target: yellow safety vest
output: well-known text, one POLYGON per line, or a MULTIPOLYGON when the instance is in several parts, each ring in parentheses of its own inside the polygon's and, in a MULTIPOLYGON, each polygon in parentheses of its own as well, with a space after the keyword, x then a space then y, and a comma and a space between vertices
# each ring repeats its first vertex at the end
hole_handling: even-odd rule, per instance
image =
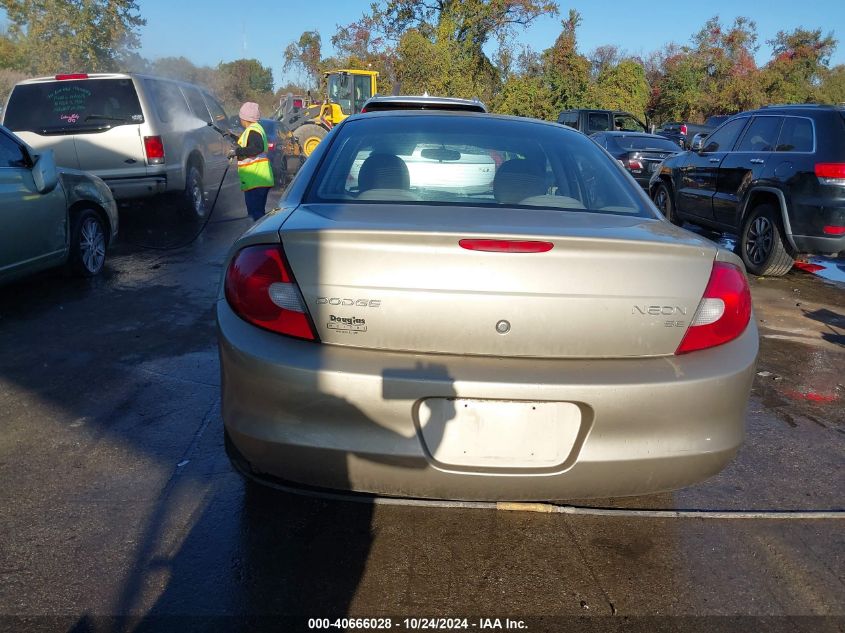
POLYGON ((238 173, 242 191, 263 187, 271 187, 275 184, 268 153, 268 143, 265 131, 259 123, 251 123, 244 131, 238 140, 238 145, 243 148, 247 146, 247 140, 250 132, 255 131, 260 134, 263 142, 263 152, 253 157, 248 157, 238 160, 238 173))

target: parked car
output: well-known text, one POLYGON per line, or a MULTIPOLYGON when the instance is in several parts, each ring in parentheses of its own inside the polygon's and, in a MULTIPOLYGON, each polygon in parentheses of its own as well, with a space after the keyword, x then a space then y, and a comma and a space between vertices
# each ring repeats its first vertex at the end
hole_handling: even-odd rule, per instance
POLYGON ((228 257, 216 307, 222 378, 222 411, 227 449, 235 466, 249 476, 270 483, 281 481, 389 495, 437 498, 536 500, 630 495, 682 487, 720 471, 739 447, 759 343, 741 259, 712 242, 668 223, 619 164, 583 134, 553 123, 480 113, 406 110, 353 115, 331 130, 285 192, 279 211, 262 219, 235 243, 228 257), (473 174, 458 168, 464 156, 499 156, 490 188, 466 187, 473 174), (415 181, 412 156, 443 164, 415 181))
POLYGON ((285 160, 282 149, 284 141, 278 121, 271 119, 261 119, 260 122, 265 132, 268 142, 268 154, 272 168, 275 182, 277 186, 285 182, 286 176, 285 160))
MULTIPOLYGON (((491 193, 493 189, 493 181, 496 168, 496 160, 490 153, 478 151, 457 151, 430 145, 418 145, 408 154, 398 154, 408 171, 409 187, 420 192, 435 192, 435 197, 439 199, 443 193, 464 195, 469 194, 491 193)), ((358 154, 346 179, 358 186, 360 169, 373 152, 365 151, 358 154)), ((366 197, 373 195, 368 191, 362 191, 360 195, 366 197)))
POLYGON ((689 149, 691 145, 693 137, 700 134, 705 136, 733 115, 715 115, 706 119, 705 124, 697 124, 686 122, 672 122, 666 123, 656 129, 655 133, 671 140, 678 144, 683 149, 689 149))
POLYGON ((102 271, 108 249, 117 234, 118 220, 116 204, 110 191, 103 181, 95 176, 74 170, 56 168, 52 151, 37 152, 4 127, 0 125, 0 284, 43 269, 66 265, 73 273, 83 276, 94 276, 102 271))
POLYGON ((562 111, 558 118, 558 123, 578 130, 588 135, 598 132, 615 131, 647 132, 647 126, 629 112, 594 109, 572 109, 562 111))
POLYGON ((658 169, 660 164, 663 160, 680 152, 678 146, 666 138, 653 134, 621 132, 604 132, 591 135, 594 140, 622 164, 642 187, 647 190, 651 174, 658 169))
POLYGON ((391 110, 442 110, 487 113, 488 109, 484 103, 477 99, 465 99, 446 97, 439 97, 408 95, 376 95, 367 100, 362 107, 361 113, 391 110))
POLYGON ((783 275, 791 269, 795 256, 807 254, 835 254, 845 251, 845 109, 841 106, 803 105, 768 107, 734 116, 706 138, 700 150, 687 152, 666 160, 652 177, 650 191, 655 203, 668 219, 676 223, 688 222, 739 235, 738 248, 748 270, 756 275, 783 275))
POLYGON ((226 113, 218 101, 202 88, 173 80, 134 74, 70 74, 26 80, 17 84, 9 95, 3 123, 37 150, 53 149, 59 166, 84 170, 101 177, 109 186, 117 200, 140 198, 175 192, 183 198, 185 210, 193 217, 202 218, 208 213, 210 193, 216 190, 227 164, 228 141, 206 124, 212 122, 220 126, 227 121, 226 113))

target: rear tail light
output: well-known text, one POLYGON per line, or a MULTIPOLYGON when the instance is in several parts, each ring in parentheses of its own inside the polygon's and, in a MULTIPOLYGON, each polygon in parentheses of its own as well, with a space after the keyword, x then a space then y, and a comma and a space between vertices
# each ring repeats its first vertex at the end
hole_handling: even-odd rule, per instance
POLYGON ((275 148, 276 144, 273 142, 268 142, 268 151, 273 151, 275 148))
POLYGON ((628 159, 626 163, 623 163, 630 169, 639 171, 643 170, 643 163, 638 159, 628 159))
POLYGON ((817 163, 815 166, 815 173, 821 184, 838 185, 845 185, 845 163, 817 163))
POLYGON ((148 136, 144 138, 144 146, 147 159, 147 163, 151 165, 162 164, 165 162, 165 157, 163 144, 160 136, 148 136))
POLYGON ((246 247, 237 253, 228 267, 224 285, 226 299, 236 314, 247 322, 267 330, 289 336, 312 341, 319 340, 314 326, 282 249, 279 245, 259 245, 246 247))
POLYGON ((735 339, 744 332, 750 320, 752 305, 750 291, 745 275, 739 267, 725 262, 715 262, 705 292, 691 323, 675 354, 681 354, 717 346, 735 339))
POLYGON ((61 74, 55 75, 55 79, 61 81, 66 80, 85 79, 89 78, 89 75, 85 73, 74 73, 70 74, 61 74))
POLYGON ((837 236, 845 235, 845 226, 831 225, 827 225, 823 227, 823 231, 826 235, 830 235, 837 236))
POLYGON ((687 125, 683 124, 680 127, 680 134, 686 136, 688 132, 688 128, 687 125))

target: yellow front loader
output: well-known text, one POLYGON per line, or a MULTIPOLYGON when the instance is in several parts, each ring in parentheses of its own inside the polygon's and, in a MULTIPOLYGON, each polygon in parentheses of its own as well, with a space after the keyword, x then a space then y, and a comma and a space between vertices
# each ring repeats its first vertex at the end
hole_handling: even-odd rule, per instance
POLYGON ((347 69, 325 72, 326 84, 326 93, 322 102, 301 109, 293 108, 290 98, 281 110, 279 119, 288 136, 284 149, 288 170, 297 170, 302 161, 310 155, 332 127, 351 115, 360 112, 363 104, 377 92, 377 71, 347 69))

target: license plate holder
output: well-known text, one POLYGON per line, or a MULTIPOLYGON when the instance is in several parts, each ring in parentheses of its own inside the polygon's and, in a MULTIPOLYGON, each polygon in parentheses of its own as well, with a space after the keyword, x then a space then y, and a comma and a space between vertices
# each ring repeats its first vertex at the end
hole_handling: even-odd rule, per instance
POLYGON ((419 411, 419 424, 421 439, 427 452, 437 463, 448 466, 490 469, 547 469, 563 464, 572 452, 581 426, 581 409, 571 402, 524 401, 448 398, 427 398, 421 404, 419 411))

